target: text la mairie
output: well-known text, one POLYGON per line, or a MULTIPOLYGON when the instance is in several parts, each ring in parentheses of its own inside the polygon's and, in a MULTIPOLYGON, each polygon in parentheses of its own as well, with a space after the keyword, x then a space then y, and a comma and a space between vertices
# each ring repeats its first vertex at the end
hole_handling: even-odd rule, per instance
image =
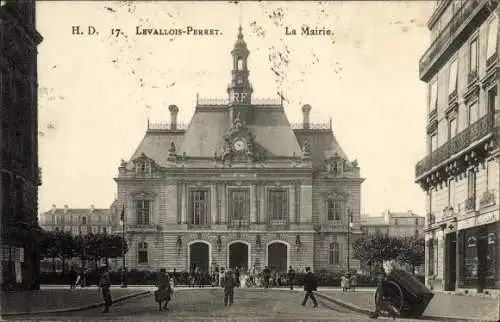
MULTIPOLYGON (((229 99, 213 100, 198 99, 194 114, 188 126, 177 124, 178 106, 170 105, 171 124, 149 124, 145 135, 129 162, 122 161, 117 179, 118 197, 114 204, 116 232, 122 231, 118 221, 123 204, 125 208, 125 227, 129 250, 126 256, 127 268, 146 269, 188 270, 195 264, 203 271, 209 271, 215 266, 247 269, 268 267, 273 270, 284 271, 291 265, 298 271, 310 266, 315 270, 343 271, 347 270, 349 221, 353 222, 350 234, 359 234, 360 204, 360 188, 363 181, 356 161, 350 162, 335 138, 330 124, 309 124, 310 105, 302 106, 303 124, 293 125, 289 123, 281 100, 253 100, 247 61, 249 53, 240 28, 237 40, 231 53, 232 61, 231 82, 227 89, 229 99)), ((360 263, 351 259, 350 267, 355 270, 360 263)))

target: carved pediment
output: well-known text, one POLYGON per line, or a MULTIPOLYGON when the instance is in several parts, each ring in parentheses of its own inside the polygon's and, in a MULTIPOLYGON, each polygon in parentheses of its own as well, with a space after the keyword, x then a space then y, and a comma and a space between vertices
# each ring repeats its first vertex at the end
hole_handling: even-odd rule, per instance
POLYGON ((333 200, 344 200, 348 198, 349 197, 349 193, 346 191, 342 189, 331 189, 331 190, 324 192, 323 195, 326 198, 324 199, 333 200))

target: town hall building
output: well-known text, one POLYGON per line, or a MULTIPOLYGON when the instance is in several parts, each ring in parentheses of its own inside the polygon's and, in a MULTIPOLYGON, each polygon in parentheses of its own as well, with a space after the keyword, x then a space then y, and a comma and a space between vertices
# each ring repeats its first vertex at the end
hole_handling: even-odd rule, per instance
POLYGON ((123 208, 126 239, 130 248, 125 257, 127 269, 156 270, 163 267, 168 270, 187 271, 196 264, 203 271, 210 271, 216 265, 227 268, 262 269, 266 266, 277 271, 286 271, 290 265, 299 272, 309 266, 316 271, 324 270, 342 272, 359 269, 359 262, 353 259, 349 246, 360 234, 360 190, 363 179, 356 161, 350 161, 335 138, 330 122, 322 124, 310 124, 311 105, 302 106, 303 121, 300 125, 289 124, 281 99, 254 99, 247 62, 249 54, 240 26, 237 40, 231 53, 232 61, 231 81, 227 89, 228 99, 212 100, 197 98, 196 108, 188 126, 177 124, 178 106, 170 105, 170 124, 149 124, 145 136, 128 162, 122 161, 116 179, 118 192, 114 208, 114 232, 121 233, 120 214, 123 208))

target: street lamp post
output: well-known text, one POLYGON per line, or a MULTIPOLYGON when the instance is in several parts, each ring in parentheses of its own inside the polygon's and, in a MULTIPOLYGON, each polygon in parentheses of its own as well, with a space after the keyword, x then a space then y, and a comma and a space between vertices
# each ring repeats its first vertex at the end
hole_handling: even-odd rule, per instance
POLYGON ((125 252, 125 246, 124 248, 125 242, 125 209, 123 204, 120 220, 120 221, 122 225, 122 271, 122 282, 121 286, 122 288, 126 288, 127 287, 126 274, 125 252))
POLYGON ((348 221, 348 225, 347 244, 347 273, 350 274, 350 238, 352 223, 352 216, 350 208, 347 209, 348 221))

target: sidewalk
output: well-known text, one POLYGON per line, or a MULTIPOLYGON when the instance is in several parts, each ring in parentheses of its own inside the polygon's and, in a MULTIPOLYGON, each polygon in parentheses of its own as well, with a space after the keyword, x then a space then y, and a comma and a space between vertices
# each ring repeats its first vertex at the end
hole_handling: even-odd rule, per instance
MULTIPOLYGON (((1 292, 1 312, 2 316, 28 315, 54 313, 82 310, 99 307, 103 305, 102 297, 97 287, 93 287, 79 288, 71 290, 68 287, 64 288, 51 288, 46 286, 42 286, 40 291, 12 292, 1 292)), ((120 302, 130 298, 145 295, 150 293, 150 291, 136 288, 121 288, 118 286, 112 286, 111 291, 113 303, 120 302)))
MULTIPOLYGON (((434 320, 460 320, 469 321, 473 320, 492 321, 496 321, 498 313, 498 300, 483 298, 472 296, 462 296, 449 294, 441 292, 435 292, 433 297, 422 317, 434 320)), ((374 291, 368 292, 347 292, 319 289, 318 296, 330 300, 360 313, 366 314, 375 310, 374 291)))

